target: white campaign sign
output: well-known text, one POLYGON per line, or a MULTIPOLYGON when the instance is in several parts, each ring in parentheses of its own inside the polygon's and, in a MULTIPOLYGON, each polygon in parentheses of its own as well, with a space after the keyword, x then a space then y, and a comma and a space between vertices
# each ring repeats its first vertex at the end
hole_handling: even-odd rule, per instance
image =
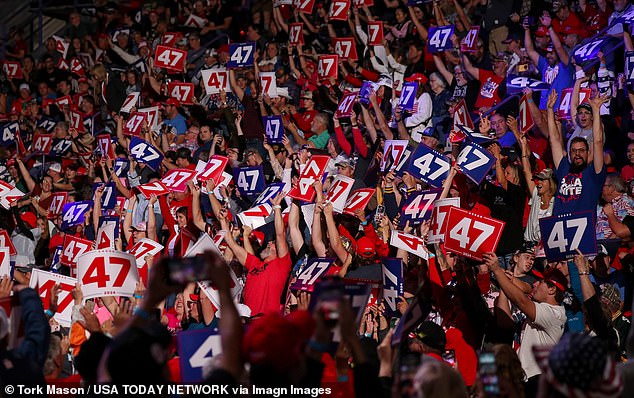
POLYGON ((156 242, 151 239, 143 238, 136 242, 136 243, 129 251, 136 259, 136 263, 138 268, 142 268, 145 263, 145 256, 150 255, 155 256, 163 250, 164 246, 156 242))
POLYGON ((331 185, 329 190, 325 198, 326 202, 330 202, 333 206, 333 210, 338 213, 342 213, 347 201, 349 195, 355 182, 354 179, 341 175, 337 175, 335 179, 331 185))
POLYGON ((77 264, 78 280, 81 284, 85 299, 97 297, 117 295, 129 297, 133 295, 139 278, 136 263, 136 258, 131 254, 107 249, 102 250, 97 250, 85 253, 77 258, 77 264))
POLYGON ((451 207, 460 207, 460 197, 448 198, 436 200, 434 204, 428 237, 428 243, 439 243, 444 241, 444 234, 446 227, 446 217, 450 206, 451 207))
POLYGON ((37 269, 33 269, 30 280, 29 287, 37 290, 45 309, 48 309, 50 302, 50 297, 51 291, 54 285, 59 284, 58 298, 57 303, 57 311, 54 315, 54 319, 63 327, 70 327, 73 305, 74 300, 71 293, 78 281, 74 278, 49 272, 42 271, 37 269))
POLYGON ((272 208, 270 204, 266 203, 236 214, 237 216, 243 224, 249 226, 254 230, 270 222, 274 218, 270 217, 272 213, 272 208))
POLYGON ((194 257, 202 254, 206 251, 212 250, 218 254, 222 254, 221 253, 213 239, 206 233, 203 233, 200 237, 195 243, 188 248, 186 252, 184 257, 194 257))
POLYGON ((231 88, 229 83, 229 79, 228 72, 225 68, 215 68, 201 71, 206 93, 210 95, 219 93, 222 89, 226 92, 231 92, 231 88))
POLYGON ((417 236, 404 233, 403 231, 393 230, 391 236, 390 241, 390 245, 406 251, 420 257, 424 259, 429 259, 429 254, 425 248, 425 241, 421 238, 417 236))

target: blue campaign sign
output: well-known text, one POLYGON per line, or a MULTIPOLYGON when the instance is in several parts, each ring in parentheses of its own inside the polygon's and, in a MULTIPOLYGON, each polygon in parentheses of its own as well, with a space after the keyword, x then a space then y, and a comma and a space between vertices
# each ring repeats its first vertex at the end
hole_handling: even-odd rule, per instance
POLYGON ((361 104, 365 104, 366 105, 370 103, 370 101, 369 97, 372 90, 372 82, 370 81, 364 81, 360 89, 358 96, 358 100, 361 104))
POLYGON ((398 312, 397 305, 399 301, 399 297, 403 295, 403 280, 404 282, 403 273, 403 261, 399 258, 384 258, 382 261, 383 298, 387 305, 389 312, 393 313, 393 314, 398 312))
POLYGON ((160 151, 150 144, 144 140, 136 136, 132 136, 129 143, 130 152, 138 162, 144 163, 148 165, 151 169, 155 170, 159 170, 163 159, 163 156, 160 151))
POLYGON ((257 198, 253 203, 252 208, 263 204, 271 204, 271 200, 279 193, 284 189, 285 183, 279 182, 277 183, 273 183, 268 185, 257 198))
POLYGON ((262 166, 256 166, 252 167, 246 167, 234 168, 233 173, 236 184, 241 195, 243 195, 249 198, 256 198, 261 193, 262 193, 265 187, 264 175, 262 166))
POLYGON ((253 66, 254 60, 255 46, 255 42, 249 42, 245 43, 231 43, 229 47, 230 60, 226 63, 228 68, 239 68, 253 66))
POLYGON ((401 210, 400 224, 404 226, 408 220, 410 226, 417 225, 431 217, 434 207, 434 203, 440 196, 442 192, 442 188, 440 188, 418 192, 410 196, 402 207, 401 210))
POLYGON ((616 23, 627 23, 631 24, 634 20, 634 7, 633 7, 628 11, 626 12, 617 18, 616 19, 616 23))
POLYGON ((607 41, 607 37, 601 37, 597 38, 595 37, 586 42, 583 42, 575 47, 573 51, 573 55, 577 63, 582 63, 591 60, 595 58, 605 42, 607 41))
POLYGON ((210 358, 222 353, 221 337, 216 329, 204 328, 195 330, 179 332, 177 336, 178 344, 178 351, 180 359, 181 379, 182 383, 199 383, 203 381, 203 368, 210 358))
POLYGON ((434 187, 438 188, 442 187, 442 183, 446 178, 450 169, 451 165, 450 159, 437 151, 421 143, 411 156, 411 160, 406 170, 410 174, 414 177, 421 180, 434 187))
POLYGON ((364 310, 368 303, 372 288, 372 285, 368 283, 346 283, 344 286, 344 297, 346 297, 351 304, 355 318, 358 324, 364 310))
POLYGON ((595 212, 590 210, 581 212, 564 214, 540 219, 539 222, 542 233, 542 240, 544 247, 546 256, 549 261, 558 261, 574 257, 577 248, 585 255, 593 255, 597 254, 597 250, 595 225, 595 212))
POLYGON ((630 85, 634 84, 634 51, 626 51, 625 54, 625 71, 626 81, 628 85, 630 85))
POLYGON ((450 38, 454 31, 454 25, 445 25, 447 26, 432 27, 429 29, 428 36, 428 40, 427 47, 429 52, 434 53, 443 51, 448 50, 453 48, 453 44, 450 38))
POLYGON ((522 76, 509 76, 507 79, 507 94, 513 94, 521 92, 526 88, 529 88, 534 91, 546 91, 550 90, 550 84, 534 79, 522 76))
POLYGON ((53 139, 53 145, 51 149, 50 154, 52 156, 60 156, 60 157, 66 154, 70 150, 72 146, 72 142, 71 140, 63 139, 53 139))
POLYGON ((119 177, 123 177, 128 173, 129 169, 129 160, 124 158, 116 158, 114 162, 114 166, 113 166, 115 174, 119 177))
POLYGON ((300 290, 312 292, 314 283, 322 276, 325 275, 327 271, 334 262, 335 258, 310 258, 303 266, 299 272, 295 280, 290 287, 291 290, 300 290))
POLYGON ((418 82, 405 82, 402 87, 401 94, 399 100, 399 106, 404 110, 413 111, 416 97, 416 93, 418 88, 418 82))
POLYGON ((116 183, 110 182, 105 184, 99 183, 93 184, 92 191, 93 189, 93 201, 95 198, 95 194, 96 190, 103 186, 104 188, 103 193, 101 199, 101 205, 102 209, 110 210, 114 209, 117 203, 117 196, 116 183))
POLYGON ((407 6, 415 6, 423 4, 431 3, 434 0, 408 0, 407 2, 407 6))
POLYGON ((56 125, 56 121, 51 118, 42 116, 36 123, 36 126, 45 129, 48 133, 52 133, 53 132, 56 125))
POLYGON ((15 135, 19 133, 19 123, 15 122, 4 123, 1 127, 2 129, 2 134, 0 138, 0 146, 9 146, 15 144, 15 135))
POLYGON ((282 143, 282 139, 284 135, 284 129, 281 115, 275 115, 273 116, 262 116, 262 122, 264 127, 267 140, 268 144, 278 144, 282 143))
POLYGON ((489 151, 474 143, 468 143, 461 151, 456 161, 456 165, 460 167, 461 172, 477 184, 479 185, 495 163, 495 158, 489 151))
POLYGON ((81 224, 84 222, 85 214, 91 209, 93 205, 93 201, 89 200, 90 201, 84 201, 68 203, 64 205, 62 212, 62 222, 61 229, 65 230, 73 226, 81 224))

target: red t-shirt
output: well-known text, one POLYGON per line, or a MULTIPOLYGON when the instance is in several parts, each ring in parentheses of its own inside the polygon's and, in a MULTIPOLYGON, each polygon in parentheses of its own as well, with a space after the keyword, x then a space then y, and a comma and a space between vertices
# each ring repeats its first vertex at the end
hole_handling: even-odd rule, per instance
POLYGON ((488 70, 479 69, 479 80, 481 84, 480 92, 475 105, 476 110, 483 107, 492 107, 497 103, 501 102, 498 91, 500 85, 504 78, 497 75, 493 72, 488 70))
POLYGON ((269 313, 279 313, 281 306, 280 302, 292 264, 289 253, 283 257, 275 259, 266 264, 254 255, 248 254, 245 265, 248 272, 244 289, 244 304, 250 308, 252 314, 269 313))

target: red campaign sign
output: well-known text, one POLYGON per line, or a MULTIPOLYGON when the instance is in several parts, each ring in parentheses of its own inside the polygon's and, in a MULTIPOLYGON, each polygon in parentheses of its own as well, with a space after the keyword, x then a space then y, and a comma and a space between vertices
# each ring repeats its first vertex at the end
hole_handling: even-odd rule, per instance
POLYGON ((289 44, 293 45, 304 44, 303 25, 303 23, 291 23, 289 26, 289 44))
POLYGON ((188 169, 182 168, 177 169, 173 169, 166 173, 160 181, 171 191, 178 192, 186 192, 187 188, 187 182, 193 179, 196 175, 196 171, 188 169))
POLYGON ((171 97, 177 99, 180 103, 185 104, 193 104, 194 94, 194 83, 173 82, 169 82, 168 85, 168 92, 171 97))
POLYGON ((182 50, 162 45, 158 45, 156 49, 154 60, 154 66, 158 68, 163 68, 168 69, 174 71, 181 72, 185 71, 187 52, 182 50))
POLYGON ((374 194, 376 190, 375 188, 362 188, 354 191, 350 194, 347 201, 343 212, 346 214, 354 215, 354 212, 359 209, 365 209, 374 194))
POLYGON ((318 58, 318 79, 325 80, 331 78, 337 78, 338 72, 338 55, 320 55, 318 58))
POLYGON ((70 126, 74 128, 79 132, 85 132, 85 127, 83 123, 83 116, 80 112, 74 111, 70 111, 69 115, 70 119, 70 126))
POLYGON ((359 8, 366 7, 370 7, 374 5, 374 4, 373 0, 353 0, 353 3, 355 7, 359 8))
MULTIPOLYGON (((565 119, 569 120, 571 117, 571 109, 573 88, 567 88, 562 91, 560 104, 557 113, 560 119, 565 119)), ((591 93, 591 88, 581 88, 579 92, 579 100, 577 104, 588 103, 591 93)))
POLYGON ((58 64, 56 65, 57 69, 68 71, 70 70, 70 66, 68 61, 62 58, 61 57, 58 61, 58 64))
POLYGON ((521 134, 525 134, 535 125, 529 106, 529 95, 524 95, 521 99, 519 105, 518 123, 521 134))
POLYGON ((60 261, 61 263, 70 267, 74 270, 76 266, 76 260, 78 256, 91 250, 92 250, 93 241, 85 239, 70 235, 71 234, 66 234, 64 238, 62 255, 60 257, 60 261))
POLYGON ((142 131, 143 123, 147 118, 147 113, 133 112, 130 116, 126 122, 123 127, 123 134, 133 136, 140 136, 142 131))
POLYGON ((52 140, 53 134, 47 134, 35 133, 33 140, 33 146, 32 151, 38 152, 49 153, 52 147, 52 140))
POLYGON ((383 21, 368 21, 368 44, 370 45, 377 46, 382 45, 383 40, 384 36, 383 27, 383 21))
POLYGON ((495 252, 503 230, 505 225, 503 221, 483 216, 455 207, 450 207, 447 217, 447 225, 445 235, 445 248, 449 251, 480 261, 482 260, 482 254, 490 252, 495 252))
POLYGON ((106 157, 110 159, 115 159, 115 155, 114 146, 112 145, 111 138, 109 134, 103 134, 97 136, 97 142, 98 148, 101 152, 102 156, 106 157))
POLYGON ((430 226, 428 234, 428 243, 438 243, 444 241, 444 237, 447 225, 447 214, 451 206, 460 207, 460 197, 457 198, 451 198, 439 199, 434 202, 434 208, 432 214, 430 226))
POLYGON ((203 182, 212 179, 217 187, 219 185, 223 178, 222 174, 225 168, 228 163, 228 158, 224 156, 217 155, 213 155, 209 160, 202 171, 196 176, 197 180, 203 182))
POLYGON ((67 96, 64 96, 55 100, 56 104, 59 108, 68 107, 69 107, 73 104, 72 99, 69 95, 65 95, 67 96))
POLYGON ((179 39, 183 37, 182 33, 178 32, 167 32, 163 34, 161 44, 162 44, 169 47, 173 47, 179 39))
POLYGON ((334 52, 343 60, 357 60, 358 58, 356 49, 354 37, 344 37, 342 38, 337 38, 333 39, 334 52))
POLYGON ((308 14, 312 14, 315 2, 315 0, 299 0, 299 4, 297 5, 297 9, 301 12, 308 14))
POLYGON ((468 110, 465 102, 462 98, 453 108, 454 113, 453 124, 453 131, 459 131, 458 124, 466 127, 473 131, 474 125, 468 110))
POLYGON ((17 255, 17 251, 7 231, 3 229, 0 229, 0 247, 8 247, 9 249, 9 255, 13 256, 17 255))
POLYGON ((84 76, 85 72, 83 66, 81 62, 78 58, 75 57, 70 60, 70 71, 80 76, 84 76))
POLYGON ((144 257, 149 254, 150 255, 156 255, 163 249, 162 245, 150 239, 146 238, 142 238, 130 249, 129 253, 133 255, 136 259, 138 268, 142 268, 145 264, 145 260, 144 257))
POLYGON ((23 77, 22 69, 20 63, 16 61, 4 61, 2 67, 8 79, 22 79, 23 77))
POLYGON ((345 117, 349 117, 352 115, 353 107, 354 103, 357 98, 358 93, 354 92, 347 92, 344 93, 338 106, 336 112, 336 116, 339 118, 345 117))
POLYGON ((292 188, 288 193, 289 197, 307 202, 312 202, 315 195, 315 191, 312 185, 316 180, 321 179, 330 159, 330 156, 322 155, 314 155, 306 165, 300 175, 297 185, 292 188))
POLYGON ((136 187, 144 196, 148 200, 151 196, 153 194, 157 196, 165 195, 169 193, 169 189, 160 181, 156 181, 141 185, 136 187))
POLYGON ((475 52, 477 48, 477 39, 479 32, 480 26, 472 26, 466 35, 460 43, 461 51, 464 52, 475 52))
POLYGON ((48 219, 53 219, 62 214, 63 207, 66 203, 68 194, 67 192, 57 192, 52 194, 52 199, 51 204, 48 210, 48 219))
POLYGON ((330 7, 328 16, 330 20, 335 20, 346 21, 348 18, 348 13, 350 9, 350 0, 333 0, 330 7))

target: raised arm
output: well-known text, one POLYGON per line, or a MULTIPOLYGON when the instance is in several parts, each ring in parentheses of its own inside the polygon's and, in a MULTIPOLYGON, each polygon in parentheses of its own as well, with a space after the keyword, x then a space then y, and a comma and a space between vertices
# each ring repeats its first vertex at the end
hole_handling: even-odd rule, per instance
POLYGON ((238 86, 235 76, 235 73, 233 69, 229 69, 229 74, 230 84, 233 91, 236 95, 240 101, 242 101, 244 97, 244 90, 238 86))
POLYGON ((149 200, 148 207, 147 235, 148 239, 158 242, 158 236, 156 226, 156 216, 154 211, 154 207, 158 199, 156 195, 152 194, 149 200))
POLYGON ((452 73, 447 69, 444 63, 441 59, 437 54, 433 54, 433 57, 435 65, 438 70, 450 86, 452 84, 454 77, 452 73))
POLYGON ((417 17, 412 6, 408 6, 408 9, 411 21, 413 22, 417 30, 419 37, 423 40, 427 40, 428 36, 428 31, 420 21, 417 17))
POLYGON ((101 186, 95 190, 95 198, 93 206, 93 212, 92 216, 93 220, 93 225, 95 236, 98 234, 99 219, 102 215, 101 202, 102 195, 103 197, 104 186, 101 186))
POLYGON ((21 174, 24 179, 28 189, 31 193, 33 191, 36 185, 35 181, 33 179, 30 175, 29 172, 25 166, 20 158, 16 158, 16 161, 19 167, 19 170, 21 174))
POLYGON ((194 224, 198 229, 202 231, 206 231, 206 223, 203 218, 200 203, 200 187, 191 180, 187 184, 192 195, 192 217, 194 224))
POLYGON ((610 100, 609 94, 602 96, 597 95, 594 99, 590 99, 590 103, 593 113, 593 160, 595 171, 598 175, 603 169, 604 163, 604 157, 603 148, 604 144, 603 139, 604 132, 600 112, 601 106, 606 102, 610 100))
POLYGON ((555 168, 558 168, 561 161, 564 155, 564 148, 561 133, 557 127, 554 110, 554 106, 557 99, 557 92, 553 89, 548 97, 547 106, 547 115, 549 136, 548 136, 555 168))
POLYGON ((129 242, 131 238, 132 234, 131 234, 130 230, 132 226, 132 219, 133 211, 135 207, 137 200, 136 195, 132 195, 128 200, 128 204, 124 218, 123 226, 123 230, 125 239, 129 242))
POLYGON ((540 18, 541 23, 548 28, 548 32, 551 39, 552 43, 559 58, 563 64, 567 66, 570 60, 568 52, 564 49, 562 45, 558 35, 554 30, 551 24, 552 20, 548 13, 544 13, 540 18))
POLYGON ((493 253, 485 253, 483 256, 485 263, 496 278, 502 291, 504 292, 511 302, 517 306, 527 317, 531 322, 535 321, 536 315, 536 307, 534 302, 527 297, 519 287, 515 286, 509 278, 505 275, 505 270, 500 267, 498 257, 493 253))
POLYGON ((290 210, 289 215, 289 232, 291 240, 292 247, 295 254, 298 255, 301 248, 304 244, 304 239, 301 231, 299 227, 300 217, 300 209, 298 205, 295 201, 292 201, 290 210))
POLYGON ((329 236, 330 245, 333 250, 339 259, 343 262, 347 259, 348 253, 342 244, 340 235, 334 220, 333 213, 333 207, 331 203, 326 203, 323 208, 323 212, 326 220, 327 228, 329 236))
POLYGON ((523 23, 524 31, 524 35, 525 37, 524 41, 526 50, 529 57, 535 66, 537 66, 539 61, 539 53, 535 49, 532 39, 530 29, 530 25, 526 22, 523 23))
POLYGON ((464 67, 466 72, 470 74, 474 79, 478 80, 479 78, 479 69, 474 67, 471 62, 468 58, 463 52, 461 56, 462 63, 464 67))
MULTIPOLYGON (((244 266, 246 263, 248 252, 233 239, 229 238, 224 240, 238 261, 244 266)), ((230 233, 231 229, 230 230, 229 224, 226 217, 226 209, 222 209, 219 214, 218 219, 220 223, 222 229, 230 233)))
POLYGON ((281 203, 283 199, 287 194, 283 192, 279 192, 271 201, 275 217, 274 224, 275 222, 277 256, 281 258, 282 257, 286 256, 289 252, 288 244, 286 238, 286 227, 283 220, 282 216, 281 203))

